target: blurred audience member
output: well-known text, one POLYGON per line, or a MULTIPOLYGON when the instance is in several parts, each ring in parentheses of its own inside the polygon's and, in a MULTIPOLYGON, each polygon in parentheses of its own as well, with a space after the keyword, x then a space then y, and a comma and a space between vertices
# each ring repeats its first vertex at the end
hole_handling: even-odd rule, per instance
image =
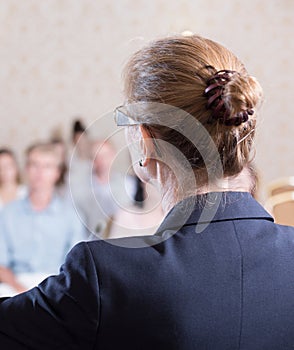
POLYGON ((73 123, 71 133, 72 131, 72 145, 73 147, 69 155, 69 168, 68 179, 70 195, 73 197, 75 202, 80 202, 84 196, 84 192, 88 190, 91 176, 91 162, 90 158, 91 148, 91 142, 88 136, 86 129, 81 120, 76 119, 73 123))
POLYGON ((28 185, 28 195, 24 198, 9 204, 2 211, 0 217, 0 281, 9 285, 19 292, 26 288, 18 282, 17 274, 28 273, 35 273, 54 274, 58 272, 60 266, 63 262, 66 254, 76 242, 85 239, 85 233, 82 225, 72 207, 67 204, 55 191, 56 185, 60 179, 61 173, 62 160, 54 145, 47 143, 32 145, 27 151, 26 168, 26 174, 28 185))
POLYGON ((85 127, 81 120, 78 119, 74 121, 72 131, 72 140, 73 144, 75 147, 75 152, 76 152, 79 159, 84 159, 88 160, 90 158, 91 150, 91 143, 88 137, 88 135, 85 127))
POLYGON ((25 186, 21 184, 20 173, 16 160, 16 158, 12 150, 4 148, 0 150, 0 209, 2 209, 4 205, 16 199, 24 196, 26 191, 25 190, 25 186))
POLYGON ((61 161, 60 170, 60 175, 59 179, 56 184, 57 189, 60 194, 64 196, 68 195, 67 186, 67 181, 66 181, 68 173, 68 163, 67 148, 65 142, 62 138, 51 138, 50 143, 54 146, 57 153, 61 161))
POLYGON ((77 201, 78 207, 81 211, 86 221, 86 225, 91 233, 105 239, 108 235, 110 230, 110 224, 121 206, 125 205, 131 201, 129 194, 135 185, 134 182, 133 177, 129 176, 124 177, 113 165, 116 155, 116 148, 108 141, 95 140, 92 144, 92 173, 87 181, 88 185, 88 189, 83 194, 79 201, 77 201))

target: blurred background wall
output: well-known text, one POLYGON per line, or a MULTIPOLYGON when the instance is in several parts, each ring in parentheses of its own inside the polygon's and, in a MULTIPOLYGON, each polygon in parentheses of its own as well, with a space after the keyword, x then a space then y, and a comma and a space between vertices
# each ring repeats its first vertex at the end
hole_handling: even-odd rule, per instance
MULTIPOLYGON (((293 58, 294 46, 293 0, 209 0, 29 0, 0 0, 0 146, 11 146, 21 157, 23 151, 32 141, 48 138, 55 129, 59 130, 64 138, 69 141, 71 122, 80 115, 87 126, 97 118, 108 113, 123 102, 121 76, 122 67, 131 54, 151 39, 188 30, 218 41, 232 50, 245 62, 250 74, 258 78, 264 88, 265 101, 260 113, 257 143, 256 165, 259 171, 262 185, 279 176, 293 175, 294 124, 293 120, 294 62, 293 58)), ((99 136, 107 135, 114 127, 111 118, 105 119, 94 132, 99 136)))

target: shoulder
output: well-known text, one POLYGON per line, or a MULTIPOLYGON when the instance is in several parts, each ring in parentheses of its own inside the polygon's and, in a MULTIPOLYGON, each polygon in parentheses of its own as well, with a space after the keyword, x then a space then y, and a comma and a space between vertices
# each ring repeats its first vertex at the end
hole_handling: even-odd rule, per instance
POLYGON ((138 269, 142 272, 145 268, 151 269, 151 264, 158 263, 158 259, 167 257, 168 253, 164 248, 166 241, 157 243, 158 239, 153 236, 141 236, 139 237, 131 237, 103 240, 88 241, 80 246, 86 255, 91 255, 96 267, 100 272, 108 275, 114 272, 117 273, 122 273, 124 270, 127 274, 131 271, 135 273, 138 269), (165 254, 161 253, 165 250, 165 254))
POLYGON ((86 242, 84 241, 76 244, 69 252, 66 257, 65 265, 72 266, 79 269, 83 269, 85 265, 86 266, 89 266, 89 261, 93 261, 93 257, 92 259, 93 254, 92 250, 89 248, 88 243, 90 242, 86 242))
POLYGON ((89 248, 87 242, 80 242, 73 246, 67 254, 65 260, 60 269, 60 274, 67 277, 67 279, 75 280, 82 279, 85 283, 88 279, 89 284, 98 285, 98 274, 97 265, 93 258, 93 252, 89 248))
POLYGON ((5 205, 1 211, 1 213, 2 217, 6 217, 11 215, 15 215, 24 212, 26 207, 27 203, 25 198, 20 198, 22 199, 17 199, 5 205))
MULTIPOLYGON (((279 244, 284 245, 291 246, 293 249, 294 243, 294 227, 277 224, 274 224, 275 241, 279 244)), ((294 249, 293 252, 294 254, 294 249)))
POLYGON ((242 246, 242 250, 247 257, 249 265, 253 264, 254 261, 259 263, 265 269, 267 269, 273 273, 273 267, 279 272, 276 277, 279 278, 283 278, 287 280, 290 278, 290 274, 294 267, 294 228, 292 227, 280 225, 273 222, 262 220, 253 220, 249 222, 248 221, 246 227, 243 222, 242 228, 239 232, 239 241, 242 246))

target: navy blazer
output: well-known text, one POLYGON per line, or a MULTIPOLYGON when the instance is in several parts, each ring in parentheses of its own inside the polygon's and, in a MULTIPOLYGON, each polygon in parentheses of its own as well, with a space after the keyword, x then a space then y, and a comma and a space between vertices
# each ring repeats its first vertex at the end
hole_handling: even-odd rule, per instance
POLYGON ((53 349, 106 349, 151 350, 193 349, 234 350, 238 349, 255 350, 280 350, 294 349, 294 228, 277 225, 269 214, 247 192, 220 193, 221 199, 216 206, 216 201, 203 202, 203 197, 196 197, 193 208, 185 200, 171 210, 154 236, 114 240, 110 242, 100 241, 84 242, 76 245, 68 255, 59 275, 50 277, 31 290, 12 298, 0 299, 0 349, 34 349, 38 350, 53 349))

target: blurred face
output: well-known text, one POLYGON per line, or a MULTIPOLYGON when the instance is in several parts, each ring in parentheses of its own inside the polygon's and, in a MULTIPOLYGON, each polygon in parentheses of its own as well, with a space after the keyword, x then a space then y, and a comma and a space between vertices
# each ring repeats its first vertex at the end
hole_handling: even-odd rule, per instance
POLYGON ((93 152, 94 162, 93 167, 96 174, 101 175, 108 174, 110 170, 113 161, 115 157, 115 152, 111 145, 110 145, 106 143, 101 147, 102 143, 96 143, 93 148, 93 152))
POLYGON ((49 152, 42 152, 37 150, 33 150, 28 156, 26 170, 28 185, 30 189, 49 191, 47 190, 53 190, 60 176, 59 164, 59 160, 57 156, 53 153, 49 152))
POLYGON ((11 155, 7 154, 4 154, 0 155, 0 184, 3 185, 10 183, 16 183, 17 179, 18 171, 16 163, 14 159, 11 155))

